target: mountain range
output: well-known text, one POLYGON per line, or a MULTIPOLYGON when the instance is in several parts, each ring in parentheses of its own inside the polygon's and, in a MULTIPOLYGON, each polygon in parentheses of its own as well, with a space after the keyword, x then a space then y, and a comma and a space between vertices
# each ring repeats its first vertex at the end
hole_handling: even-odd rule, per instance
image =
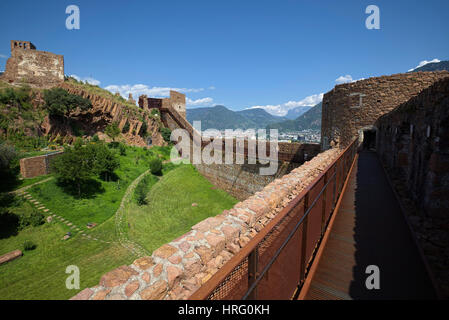
POLYGON ((222 130, 229 129, 240 129, 244 130, 249 129, 265 129, 270 124, 286 120, 288 118, 271 115, 263 109, 259 108, 240 110, 242 111, 233 111, 222 105, 217 105, 213 107, 210 107, 187 109, 186 116, 188 121, 193 124, 193 121, 201 121, 201 130, 212 129, 222 130))
POLYGON ((320 130, 321 126, 321 109, 322 103, 320 103, 311 108, 306 112, 292 121, 291 119, 275 123, 269 124, 266 129, 278 129, 279 132, 282 133, 294 131, 308 130, 320 130))
POLYGON ((424 65, 424 66, 414 69, 412 72, 426 71, 440 71, 444 70, 449 71, 449 60, 445 61, 441 61, 437 63, 429 63, 424 65))
POLYGON ((297 118, 305 113, 310 110, 313 106, 299 106, 292 109, 288 110, 288 112, 285 116, 285 118, 292 120, 296 119, 297 118))
MULTIPOLYGON (((202 124, 202 130, 212 128, 220 130, 229 129, 240 129, 244 130, 249 129, 278 129, 280 133, 305 130, 320 130, 321 126, 321 103, 314 106, 300 106, 289 110, 287 114, 283 117, 272 115, 261 108, 247 109, 240 111, 233 111, 220 104, 214 107, 187 109, 187 120, 191 123, 195 120, 201 120, 202 124)), ((434 71, 445 70, 449 71, 449 61, 442 61, 437 63, 429 63, 412 71, 412 72, 425 71, 434 71)))

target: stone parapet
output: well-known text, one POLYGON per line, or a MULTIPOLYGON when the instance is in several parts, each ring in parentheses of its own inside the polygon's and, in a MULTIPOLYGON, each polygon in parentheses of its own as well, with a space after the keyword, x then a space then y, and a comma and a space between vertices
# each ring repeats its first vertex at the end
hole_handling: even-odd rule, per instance
POLYGON ((235 205, 232 209, 224 211, 217 216, 208 218, 193 226, 189 232, 155 250, 151 256, 143 257, 136 260, 129 266, 122 266, 106 274, 102 277, 98 286, 85 289, 71 299, 108 299, 151 299, 187 299, 228 261, 238 252, 293 199, 313 181, 321 172, 339 156, 342 151, 335 148, 323 152, 281 178, 273 181, 247 199, 235 205))

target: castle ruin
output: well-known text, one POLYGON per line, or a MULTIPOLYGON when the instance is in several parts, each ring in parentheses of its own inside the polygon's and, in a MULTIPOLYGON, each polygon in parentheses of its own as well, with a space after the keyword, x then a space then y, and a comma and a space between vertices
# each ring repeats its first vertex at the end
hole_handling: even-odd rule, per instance
POLYGON ((38 51, 34 45, 28 41, 11 40, 11 57, 7 60, 5 72, 0 77, 1 79, 10 83, 24 83, 41 88, 48 88, 59 84, 64 81, 64 59, 63 55, 58 55, 53 53, 42 51, 38 51))

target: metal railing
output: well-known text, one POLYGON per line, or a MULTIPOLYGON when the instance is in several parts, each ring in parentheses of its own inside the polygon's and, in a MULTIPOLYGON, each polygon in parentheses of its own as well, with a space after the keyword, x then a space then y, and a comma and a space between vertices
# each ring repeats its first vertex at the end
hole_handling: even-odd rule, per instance
POLYGON ((280 212, 244 247, 235 255, 189 298, 195 300, 233 300, 237 299, 262 300, 290 299, 296 296, 304 281, 314 256, 323 236, 338 199, 351 166, 357 152, 357 140, 354 140, 311 184, 296 197, 280 212))

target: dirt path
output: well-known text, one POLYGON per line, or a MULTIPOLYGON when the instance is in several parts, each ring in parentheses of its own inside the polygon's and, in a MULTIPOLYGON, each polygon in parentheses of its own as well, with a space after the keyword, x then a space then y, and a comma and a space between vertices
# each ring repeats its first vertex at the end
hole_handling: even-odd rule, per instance
POLYGON ((38 184, 44 183, 53 179, 55 178, 53 177, 49 177, 49 178, 42 180, 27 186, 21 188, 10 192, 13 193, 17 194, 22 193, 28 189, 38 184))
POLYGON ((147 250, 138 244, 128 239, 127 230, 126 208, 132 199, 133 192, 138 184, 146 175, 150 173, 150 170, 147 170, 134 180, 128 187, 123 197, 120 205, 118 209, 115 214, 115 224, 116 230, 118 237, 119 243, 124 247, 140 257, 143 256, 148 256, 151 254, 147 250))

